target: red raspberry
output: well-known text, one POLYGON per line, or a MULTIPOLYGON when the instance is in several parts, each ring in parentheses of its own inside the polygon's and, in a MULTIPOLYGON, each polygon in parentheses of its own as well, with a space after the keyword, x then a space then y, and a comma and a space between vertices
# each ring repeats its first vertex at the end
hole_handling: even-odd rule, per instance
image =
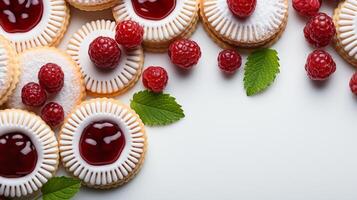
POLYGON ((53 102, 50 102, 43 107, 41 111, 41 117, 46 123, 52 127, 55 127, 62 123, 64 120, 64 111, 62 106, 57 103, 53 102))
POLYGON ((152 67, 148 67, 143 73, 143 83, 146 88, 156 93, 159 93, 163 91, 167 84, 168 80, 168 75, 165 69, 161 67, 160 67, 150 66, 152 67))
POLYGON ((168 54, 173 64, 174 64, 184 69, 189 69, 193 67, 193 65, 197 64, 201 56, 201 51, 199 45, 195 42, 191 40, 186 39, 182 39, 174 42, 169 46, 169 49, 168 54))
POLYGON ((293 0, 293 2, 292 3, 294 8, 300 15, 308 17, 315 16, 313 15, 317 14, 321 6, 321 0, 293 0))
POLYGON ((22 90, 21 96, 23 104, 27 105, 28 106, 38 107, 43 106, 47 99, 47 96, 45 91, 39 84, 32 82, 30 82, 23 87, 22 90))
POLYGON ((306 70, 309 77, 313 80, 324 80, 326 79, 332 74, 336 71, 336 65, 333 59, 330 54, 323 50, 314 50, 308 57, 307 62, 305 66, 305 70, 306 70))
POLYGON ((88 53, 91 60, 99 69, 105 70, 109 70, 113 69, 117 67, 119 63, 121 55, 121 49, 120 49, 118 44, 117 43, 114 39, 107 37, 103 37, 101 36, 96 38, 96 39, 92 41, 89 47, 88 53))
POLYGON ((231 74, 233 73, 241 67, 242 61, 240 54, 235 50, 228 50, 230 49, 221 51, 218 57, 218 64, 220 69, 224 72, 231 74))
POLYGON ((136 22, 131 20, 127 20, 119 23, 118 24, 116 28, 116 34, 115 38, 118 43, 128 49, 131 49, 141 45, 141 44, 143 40, 144 31, 143 27, 136 22))
POLYGON ((227 0, 227 3, 229 8, 234 15, 240 18, 246 18, 252 15, 256 7, 256 0, 227 0))
POLYGON ((354 93, 356 96, 357 94, 357 73, 355 73, 352 77, 349 83, 350 88, 353 94, 354 93))
POLYGON ((52 63, 45 64, 47 65, 42 66, 38 74, 38 77, 40 85, 49 93, 54 93, 58 92, 63 88, 64 82, 64 74, 61 68, 57 65, 52 63))
POLYGON ((304 34, 307 41, 314 46, 318 48, 326 46, 330 43, 336 32, 336 29, 333 22, 332 18, 327 15, 324 13, 318 13, 309 20, 304 29, 304 34))

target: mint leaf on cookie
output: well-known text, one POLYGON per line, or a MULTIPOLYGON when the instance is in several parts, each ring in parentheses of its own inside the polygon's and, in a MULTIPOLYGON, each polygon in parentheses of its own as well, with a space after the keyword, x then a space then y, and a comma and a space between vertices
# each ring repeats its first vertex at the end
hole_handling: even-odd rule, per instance
POLYGON ((43 186, 41 190, 42 194, 42 199, 45 200, 68 200, 72 198, 79 190, 81 186, 81 182, 79 180, 67 177, 55 177, 51 179, 43 186))
POLYGON ((176 101, 176 99, 168 94, 159 93, 155 93, 145 90, 134 94, 133 98, 131 102, 131 108, 137 112, 137 113, 143 121, 145 125, 152 126, 158 126, 167 125, 175 122, 185 117, 184 113, 181 106, 176 101))
POLYGON ((252 96, 258 93, 263 91, 269 87, 275 79, 277 74, 280 72, 279 67, 280 67, 278 55, 277 51, 272 49, 262 49, 255 51, 250 55, 248 56, 248 60, 245 67, 244 81, 244 85, 246 92, 248 96, 252 96))

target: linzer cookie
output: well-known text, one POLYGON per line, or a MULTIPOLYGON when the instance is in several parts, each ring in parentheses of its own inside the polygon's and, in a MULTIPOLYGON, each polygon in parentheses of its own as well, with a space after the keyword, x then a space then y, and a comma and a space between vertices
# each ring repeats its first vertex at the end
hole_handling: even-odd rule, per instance
POLYGON ((19 55, 19 61, 21 73, 19 79, 19 83, 6 104, 11 108, 26 109, 41 115, 46 122, 50 125, 59 125, 60 121, 56 123, 53 121, 57 116, 56 112, 52 114, 47 112, 55 109, 59 107, 63 108, 63 115, 57 118, 63 118, 71 112, 85 97, 85 91, 83 79, 79 68, 70 56, 55 48, 46 47, 42 47, 25 51, 19 55))
POLYGON ((9 197, 25 197, 39 191, 42 186, 51 178, 54 176, 59 162, 58 145, 54 132, 37 116, 26 111, 20 110, 4 110, 0 112, 0 196, 9 197))
POLYGON ((67 26, 70 18, 69 9, 66 4, 65 0, 11 0, 0 0, 0 34, 4 36, 12 42, 16 48, 17 52, 21 52, 27 49, 42 46, 54 46, 58 45, 67 29, 67 26))
POLYGON ((144 27, 144 40, 143 44, 144 48, 150 51, 159 52, 166 51, 172 41, 181 38, 189 38, 195 30, 199 18, 198 15, 199 4, 197 0, 124 0, 120 0, 118 5, 113 8, 114 19, 119 22, 130 19, 137 22, 144 27))
POLYGON ((244 19, 238 16, 233 9, 229 7, 227 0, 201 0, 200 7, 200 12, 205 29, 215 42, 221 46, 226 48, 232 45, 244 48, 254 48, 268 46, 272 44, 279 39, 279 38, 284 31, 288 20, 288 0, 257 0, 256 4, 249 14, 244 14, 244 19))
POLYGON ((357 66, 357 49, 356 45, 357 39, 356 40, 357 32, 357 28, 356 24, 357 16, 357 0, 345 0, 347 1, 342 1, 336 9, 333 18, 336 29, 335 46, 338 53, 347 61, 354 66, 357 66))
POLYGON ((0 106, 6 102, 8 98, 12 93, 16 86, 18 82, 18 78, 20 73, 19 68, 17 56, 15 49, 13 49, 9 41, 7 41, 4 37, 0 35, 0 106))
POLYGON ((67 0, 67 2, 71 4, 73 6, 81 10, 90 11, 94 11, 103 10, 114 6, 118 1, 119 0, 67 0))
POLYGON ((89 95, 96 96, 115 96, 123 93, 133 86, 138 80, 142 71, 144 59, 144 53, 141 46, 135 47, 131 49, 125 49, 114 40, 116 24, 114 21, 98 20, 86 24, 72 36, 67 48, 67 52, 80 67, 84 78, 86 88, 89 95))
POLYGON ((59 139, 60 147, 60 153, 64 167, 72 174, 81 180, 86 186, 102 189, 110 188, 119 186, 131 180, 137 173, 143 164, 147 146, 146 134, 143 124, 138 116, 133 110, 116 100, 110 99, 94 99, 89 101, 84 102, 76 108, 66 121, 60 133, 59 139))

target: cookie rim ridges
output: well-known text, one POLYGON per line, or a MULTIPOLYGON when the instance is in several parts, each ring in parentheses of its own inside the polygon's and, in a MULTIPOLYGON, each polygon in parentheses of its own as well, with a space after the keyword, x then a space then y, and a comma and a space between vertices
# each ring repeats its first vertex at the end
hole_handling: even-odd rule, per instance
MULTIPOLYGON (((249 38, 246 34, 242 34, 243 30, 239 28, 239 21, 235 20, 235 17, 230 13, 229 9, 224 0, 201 0, 200 5, 201 9, 200 13, 207 28, 211 30, 217 37, 232 45, 251 48, 250 47, 264 46, 274 40, 274 38, 280 36, 285 29, 286 23, 288 16, 288 0, 277 0, 278 5, 281 12, 277 12, 269 18, 273 21, 277 21, 273 18, 278 16, 279 20, 278 22, 273 22, 274 26, 269 34, 256 35, 260 32, 254 31, 256 33, 251 35, 249 38), (219 8, 217 2, 219 1, 224 1, 223 5, 227 6, 226 10, 222 10, 219 8), (226 18, 224 13, 229 16, 226 18)), ((252 30, 252 28, 245 25, 243 29, 252 30)))
POLYGON ((156 21, 152 20, 145 19, 137 15, 134 10, 131 1, 119 0, 119 4, 112 8, 113 15, 116 21, 121 21, 131 19, 140 23, 144 28, 144 42, 156 42, 158 43, 171 41, 184 33, 194 20, 195 17, 197 17, 199 8, 199 0, 177 0, 177 4, 175 10, 168 16, 164 19, 156 21))
MULTIPOLYGON (((91 76, 86 70, 91 67, 95 68, 94 63, 92 66, 82 65, 80 60, 81 52, 81 46, 83 42, 91 34, 97 34, 97 32, 99 37, 101 31, 108 31, 113 33, 114 36, 115 32, 116 22, 109 20, 96 20, 87 23, 80 28, 77 32, 73 34, 67 46, 67 52, 77 64, 80 68, 83 75, 86 89, 91 95, 96 96, 106 95, 115 96, 123 93, 137 82, 141 74, 144 62, 144 52, 141 46, 133 50, 127 51, 122 50, 122 55, 121 59, 123 59, 123 54, 126 54, 126 60, 124 61, 121 60, 120 63, 125 62, 124 67, 119 65, 117 70, 118 74, 110 80, 99 80, 95 76, 91 76)), ((107 36, 105 32, 101 35, 107 36)), ((88 60, 90 59, 88 55, 88 60)))
MULTIPOLYGON (((12 33, 8 33, 0 28, 2 34, 8 38, 15 48, 18 53, 22 52, 28 49, 33 48, 45 46, 56 46, 60 41, 63 37, 69 23, 70 14, 70 10, 67 5, 65 0, 43 0, 44 4, 47 3, 50 8, 47 24, 32 37, 28 39, 15 39, 11 37, 12 33)), ((35 27, 30 31, 34 31, 34 29, 42 23, 41 22, 35 27)), ((19 35, 27 34, 29 33, 22 33, 19 35)))
POLYGON ((76 177, 83 181, 84 184, 90 187, 98 188, 102 189, 120 186, 133 178, 141 167, 145 157, 147 145, 147 141, 145 128, 139 116, 131 109, 116 99, 99 98, 86 101, 79 105, 67 119, 62 128, 59 135, 59 146, 61 159, 65 169, 76 177), (109 165, 99 166, 94 166, 89 164, 80 156, 78 144, 82 133, 77 133, 80 131, 97 116, 105 116, 117 121, 126 137, 126 150, 124 150, 117 161, 109 165), (125 151, 127 156, 123 159, 121 158, 125 151), (129 134, 130 138, 127 137, 129 134))
POLYGON ((107 9, 115 5, 115 3, 116 5, 118 0, 101 0, 99 3, 98 0, 91 0, 88 2, 89 1, 79 0, 67 0, 68 3, 77 8, 81 10, 88 11, 95 11, 107 9))
MULTIPOLYGON (((34 114, 23 110, 13 109, 0 111, 0 129, 12 129, 10 131, 19 130, 30 138, 35 146, 38 156, 37 164, 33 172, 25 177, 17 178, 10 178, 0 177, 0 195, 7 197, 19 197, 31 194, 37 191, 51 178, 52 178, 57 170, 59 162, 59 152, 57 140, 55 134, 51 129, 41 118, 34 114)), ((7 132, 2 131, 1 133, 6 134, 7 132)))

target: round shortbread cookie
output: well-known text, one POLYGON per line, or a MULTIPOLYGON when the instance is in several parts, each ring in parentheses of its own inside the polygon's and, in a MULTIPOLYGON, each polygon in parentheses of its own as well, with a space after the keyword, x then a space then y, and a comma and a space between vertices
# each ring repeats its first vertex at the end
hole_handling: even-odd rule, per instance
POLYGON ((72 174, 81 180, 87 186, 101 189, 105 189, 119 186, 131 180, 139 170, 143 164, 147 147, 147 140, 144 126, 138 115, 134 111, 117 100, 116 99, 95 99, 84 102, 74 110, 63 126, 59 137, 60 153, 64 167, 72 174), (118 129, 112 130, 113 127, 118 129), (121 141, 121 143, 116 142, 121 141))
POLYGON ((19 73, 19 69, 16 51, 13 49, 9 41, 4 38, 4 37, 0 35, 0 105, 4 104, 15 88, 18 81, 19 73))
POLYGON ((119 4, 113 8, 113 13, 114 17, 118 22, 130 19, 140 23, 144 28, 144 36, 143 47, 150 51, 165 51, 173 40, 190 37, 196 28, 198 18, 199 2, 196 0, 159 0, 155 1, 143 0, 119 0, 119 4), (146 10, 146 12, 150 14, 155 13, 155 9, 161 8, 161 5, 166 5, 171 3, 171 7, 164 9, 164 13, 159 19, 158 17, 154 18, 152 16, 139 12, 141 10, 146 10), (140 9, 135 7, 138 5, 143 5, 144 7, 140 9))
POLYGON ((67 28, 70 16, 68 7, 65 0, 47 0, 25 1, 18 1, 0 0, 0 7, 3 11, 0 15, 1 18, 0 23, 0 34, 4 36, 12 42, 18 52, 21 52, 27 49, 42 46, 55 46, 59 44, 67 28))
POLYGON ((24 52, 19 55, 19 59, 21 74, 19 79, 19 83, 14 92, 10 97, 7 104, 10 108, 26 109, 38 113, 40 112, 40 108, 34 108, 25 106, 22 102, 21 93, 23 86, 30 82, 38 82, 38 72, 42 66, 48 63, 52 63, 56 64, 61 67, 61 68, 64 73, 64 85, 61 91, 57 94, 52 95, 48 94, 48 98, 47 102, 55 102, 61 105, 63 107, 66 117, 85 97, 85 89, 84 84, 81 73, 79 68, 73 60, 65 53, 55 48, 45 47, 33 49, 24 52))
POLYGON ((121 50, 121 56, 120 61, 117 67, 109 72, 98 69, 90 59, 88 52, 90 43, 98 37, 103 36, 113 38, 115 37, 115 31, 116 23, 109 20, 97 20, 86 24, 72 36, 67 48, 67 52, 79 66, 84 77, 86 89, 89 95, 98 96, 115 96, 123 93, 133 86, 138 80, 142 71, 144 60, 144 53, 142 48, 140 47, 130 50, 126 50, 120 46, 121 50))
POLYGON ((226 0, 201 0, 201 16, 206 27, 209 30, 210 34, 214 34, 218 39, 235 46, 246 48, 253 48, 265 46, 273 41, 280 36, 285 29, 288 16, 288 0, 273 0, 269 1, 263 0, 257 0, 256 8, 253 14, 246 19, 240 19, 234 16, 229 9, 226 0))
POLYGON ((117 1, 119 0, 67 0, 68 3, 77 8, 81 10, 90 11, 95 11, 107 9, 112 7, 119 2, 117 1))
POLYGON ((347 61, 351 64, 357 67, 357 49, 356 45, 357 41, 357 0, 345 0, 347 1, 342 1, 336 9, 333 17, 336 28, 335 46, 338 53, 347 61))
POLYGON ((4 110, 0 112, 0 149, 2 149, 1 156, 7 155, 11 155, 15 161, 5 160, 10 158, 2 158, 0 162, 0 189, 0 196, 11 197, 21 197, 30 195, 39 190, 49 179, 53 177, 57 169, 59 161, 58 148, 58 144, 54 133, 48 125, 39 117, 26 111, 20 110, 4 110), (22 172, 18 171, 26 165, 32 165, 32 171, 22 172), (8 170, 6 166, 17 165, 8 170), (17 150, 22 147, 21 151, 17 150), (7 148, 10 152, 6 152, 7 148), (17 157, 21 154, 21 158, 17 157), (27 160, 27 163, 22 162, 27 160), (1 163, 1 161, 7 163, 1 163))

